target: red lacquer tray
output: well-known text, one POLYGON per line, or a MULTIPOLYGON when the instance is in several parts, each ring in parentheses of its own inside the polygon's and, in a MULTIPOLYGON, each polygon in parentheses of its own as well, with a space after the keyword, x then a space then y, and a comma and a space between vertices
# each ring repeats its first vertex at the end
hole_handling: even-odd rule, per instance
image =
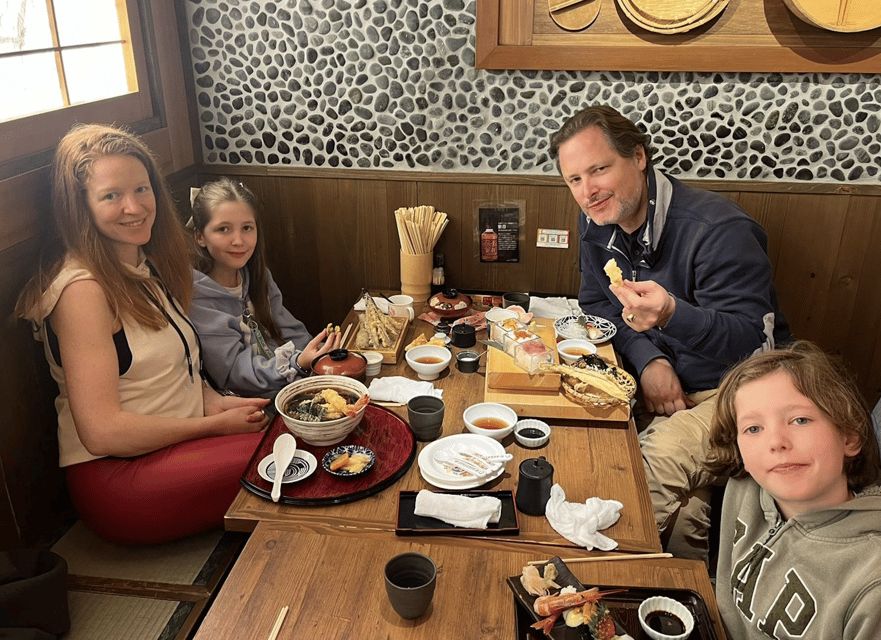
MULTIPOLYGON (((366 408, 364 417, 358 427, 341 442, 328 446, 313 446, 298 440, 297 447, 313 454, 318 462, 318 468, 308 477, 298 482, 282 485, 280 503, 292 505, 329 505, 353 502, 377 493, 394 483, 408 471, 416 456, 416 439, 410 427, 397 415, 385 408, 370 404, 366 408), (321 461, 326 452, 336 447, 347 444, 362 445, 372 450, 376 456, 376 461, 372 468, 361 476, 339 477, 329 474, 321 468, 321 461)), ((257 470, 258 463, 272 453, 273 444, 278 435, 289 431, 280 416, 276 416, 266 432, 250 462, 241 482, 244 487, 259 496, 269 499, 272 485, 261 477, 257 470)))

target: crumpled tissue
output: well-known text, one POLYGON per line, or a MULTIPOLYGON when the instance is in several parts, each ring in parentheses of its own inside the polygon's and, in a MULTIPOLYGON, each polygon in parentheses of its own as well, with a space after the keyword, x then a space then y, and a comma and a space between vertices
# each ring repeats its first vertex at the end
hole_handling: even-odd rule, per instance
POLYGON ((443 389, 435 389, 433 383, 429 381, 414 381, 402 376, 388 376, 373 379, 368 388, 368 393, 372 401, 385 402, 393 402, 405 404, 415 396, 426 395, 442 398, 443 389))
POLYGON ((623 504, 614 500, 603 500, 596 497, 587 499, 584 504, 565 502, 565 493, 558 483, 551 488, 550 498, 546 506, 546 516, 553 529, 566 539, 589 550, 596 548, 607 552, 619 546, 617 542, 598 532, 613 525, 618 521, 623 504))
POLYGON ((469 497, 461 495, 438 494, 423 489, 418 492, 415 503, 414 515, 432 517, 457 527, 468 528, 486 529, 489 523, 499 523, 502 507, 500 499, 490 496, 469 497))
POLYGON ((283 377, 289 382, 293 382, 300 374, 294 367, 292 363, 296 361, 299 351, 291 341, 289 341, 275 349, 275 357, 276 361, 275 365, 277 373, 283 377))

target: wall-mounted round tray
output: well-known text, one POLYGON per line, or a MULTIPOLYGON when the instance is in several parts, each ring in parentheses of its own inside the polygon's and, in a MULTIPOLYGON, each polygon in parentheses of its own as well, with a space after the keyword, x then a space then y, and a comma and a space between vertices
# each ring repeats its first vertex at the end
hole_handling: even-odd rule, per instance
POLYGON ((877 0, 783 0, 784 4, 800 19, 813 26, 827 30, 842 32, 859 32, 881 27, 881 2, 877 0))

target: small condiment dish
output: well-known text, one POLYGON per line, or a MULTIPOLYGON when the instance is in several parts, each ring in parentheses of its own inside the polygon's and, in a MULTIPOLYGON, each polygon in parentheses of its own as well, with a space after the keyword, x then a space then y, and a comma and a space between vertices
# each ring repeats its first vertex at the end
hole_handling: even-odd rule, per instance
POLYGON ((549 440, 551 429, 549 425, 541 420, 533 419, 522 419, 515 424, 514 431, 515 438, 518 443, 525 447, 532 448, 537 448, 545 445, 549 440), (542 435, 533 435, 533 432, 539 433, 542 435))
POLYGON ((440 373, 450 364, 452 357, 450 350, 444 347, 428 345, 423 345, 413 348, 405 353, 405 358, 409 366, 416 372, 419 379, 429 381, 437 379, 440 373))
POLYGON ((459 352, 456 356, 457 366, 460 371, 464 373, 473 373, 477 372, 480 366, 480 358, 482 354, 475 351, 466 350, 459 352))
POLYGON ((592 343, 586 340, 578 339, 566 339, 557 343, 557 351, 562 361, 571 365, 584 355, 597 354, 597 347, 592 343))
POLYGON ((463 419, 468 430, 472 433, 489 437, 497 440, 501 440, 513 431, 518 418, 517 413, 505 404, 485 402, 472 405, 463 412, 463 419), (500 428, 478 426, 489 421, 507 425, 500 428))
POLYGON ((492 322, 500 322, 506 319, 518 319, 518 313, 497 307, 495 307, 485 312, 485 320, 492 322))
POLYGON ((639 605, 638 616, 640 624, 645 633, 654 640, 685 640, 692 633, 694 626, 694 618, 690 611, 679 601, 664 596, 655 596, 645 600, 639 605), (684 626, 684 631, 676 632, 684 626), (673 631, 672 627, 676 627, 677 631, 673 631))
POLYGON ((367 361, 366 374, 369 377, 374 377, 379 375, 383 361, 383 355, 378 352, 363 352, 362 354, 367 361))

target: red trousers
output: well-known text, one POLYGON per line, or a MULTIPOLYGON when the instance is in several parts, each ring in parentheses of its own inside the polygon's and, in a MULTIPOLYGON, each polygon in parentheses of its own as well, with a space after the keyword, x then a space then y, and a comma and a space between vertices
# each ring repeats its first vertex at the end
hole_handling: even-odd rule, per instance
POLYGON ((224 515, 240 488, 240 480, 263 435, 259 433, 206 438, 184 442, 135 458, 103 458, 66 467, 67 479, 73 503, 85 524, 101 537, 109 541, 128 544, 145 544, 166 542, 222 525, 224 515))

